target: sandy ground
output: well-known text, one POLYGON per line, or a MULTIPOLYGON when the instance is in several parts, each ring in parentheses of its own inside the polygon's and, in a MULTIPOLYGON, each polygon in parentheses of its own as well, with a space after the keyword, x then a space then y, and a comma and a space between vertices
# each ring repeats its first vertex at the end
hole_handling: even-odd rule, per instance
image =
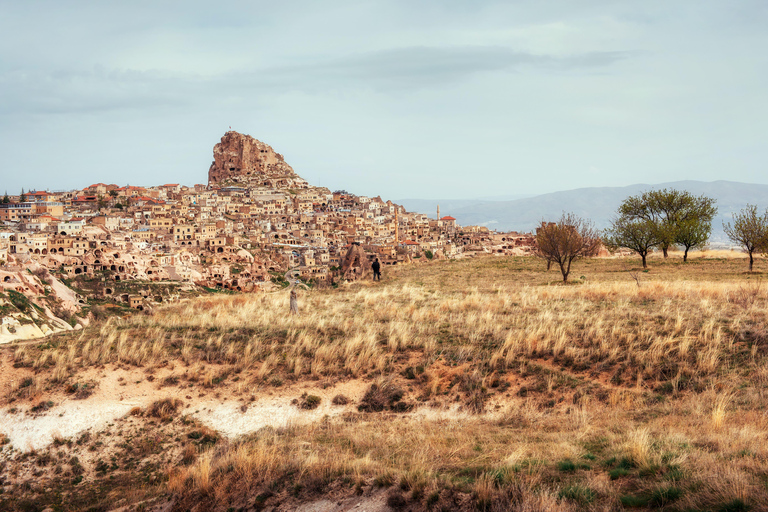
MULTIPOLYGON (((215 392, 216 396, 200 395, 197 388, 186 395, 184 389, 173 387, 159 388, 157 382, 174 371, 169 369, 155 372, 153 382, 147 381, 145 373, 136 369, 105 368, 98 370, 87 370, 79 374, 81 381, 95 381, 99 383, 91 397, 79 400, 63 393, 44 395, 22 403, 14 402, 0 409, 0 433, 7 435, 14 448, 24 451, 41 448, 53 442, 55 438, 72 438, 87 430, 97 432, 118 418, 126 415, 135 407, 145 407, 157 400, 165 398, 179 398, 183 403, 180 414, 189 414, 226 437, 232 438, 270 426, 275 428, 318 421, 326 416, 334 416, 354 410, 354 405, 364 394, 367 384, 359 381, 349 381, 324 389, 313 388, 309 382, 276 389, 268 388, 254 394, 257 400, 250 402, 225 390, 215 392), (303 410, 291 403, 305 392, 319 396, 322 400, 320 406, 313 410, 303 410), (41 400, 52 400, 55 405, 42 413, 31 413, 30 408, 41 400), (334 406, 331 401, 338 393, 350 398, 350 405, 334 406)), ((21 372, 16 372, 16 379, 22 378, 21 372)))
POLYGON ((190 413, 188 408, 184 411, 228 438, 232 438, 254 432, 264 427, 281 427, 316 422, 327 416, 332 417, 354 409, 353 405, 336 406, 331 403, 334 396, 342 394, 348 397, 351 403, 356 403, 363 395, 368 385, 358 381, 349 381, 323 390, 302 385, 283 389, 273 395, 258 397, 256 401, 248 404, 245 412, 241 411, 242 403, 231 400, 223 401, 206 399, 194 402, 194 411, 190 413), (315 410, 303 410, 290 402, 294 399, 298 398, 304 391, 322 398, 320 405, 315 410))
MULTIPOLYGON (((99 383, 95 391, 89 398, 79 400, 63 393, 51 396, 44 396, 22 403, 14 402, 0 409, 0 433, 7 435, 14 448, 25 451, 43 448, 58 438, 74 438, 85 431, 98 432, 117 419, 126 415, 135 407, 143 408, 157 400, 165 398, 179 398, 183 403, 179 414, 186 414, 199 420, 225 437, 232 438, 251 433, 265 427, 275 428, 317 422, 324 418, 354 411, 369 384, 358 380, 346 381, 322 390, 306 382, 277 389, 267 388, 254 394, 255 402, 236 396, 226 390, 217 392, 217 396, 199 395, 197 389, 188 394, 182 389, 171 387, 159 388, 157 382, 174 371, 170 370, 156 372, 154 382, 149 382, 142 371, 135 369, 105 369, 87 371, 80 373, 81 381, 93 380, 99 383), (291 403, 305 392, 322 397, 320 405, 315 410, 304 410, 291 403), (31 413, 31 406, 43 400, 53 401, 55 405, 42 413, 31 413), (344 406, 332 405, 332 398, 340 393, 349 399, 349 404, 344 406)), ((410 417, 431 420, 468 418, 472 414, 460 410, 459 404, 448 408, 436 409, 422 406, 410 413, 410 417)), ((21 378, 21 372, 17 371, 16 379, 21 378)))
POLYGON ((386 505, 386 498, 385 493, 381 492, 371 497, 358 497, 350 498, 339 501, 321 500, 300 505, 294 510, 297 512, 346 512, 350 511, 359 512, 385 512, 393 510, 386 505))

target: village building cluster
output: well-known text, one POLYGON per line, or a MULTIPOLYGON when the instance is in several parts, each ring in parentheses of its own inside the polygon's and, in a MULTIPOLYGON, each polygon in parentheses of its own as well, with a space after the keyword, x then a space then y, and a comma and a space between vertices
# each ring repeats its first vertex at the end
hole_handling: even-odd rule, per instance
POLYGON ((383 266, 448 258, 460 258, 480 253, 517 254, 531 252, 535 241, 531 234, 497 233, 480 226, 460 227, 453 217, 415 213, 379 197, 366 197, 309 185, 270 147, 252 137, 229 131, 215 147, 208 183, 191 186, 171 184, 149 187, 97 183, 80 190, 55 192, 33 191, 4 200, 0 207, 0 275, 7 284, 9 275, 33 264, 69 277, 100 274, 110 280, 184 281, 203 286, 251 292, 281 279, 287 272, 318 284, 330 284, 341 279, 358 279, 370 275, 370 262, 377 257, 383 266))

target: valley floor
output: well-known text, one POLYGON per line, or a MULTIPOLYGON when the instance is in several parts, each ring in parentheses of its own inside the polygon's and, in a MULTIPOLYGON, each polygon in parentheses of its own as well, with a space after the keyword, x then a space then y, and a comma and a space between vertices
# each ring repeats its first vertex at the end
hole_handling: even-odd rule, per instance
POLYGON ((300 315, 289 316, 287 292, 206 297, 124 318, 112 318, 77 332, 59 334, 36 343, 4 347, 0 353, 0 510, 23 510, 329 510, 617 510, 635 508, 678 510, 768 510, 767 295, 761 261, 747 274, 745 260, 732 254, 704 253, 683 264, 679 257, 651 259, 646 273, 635 259, 605 258, 577 262, 568 285, 536 258, 486 258, 387 268, 382 283, 358 282, 334 289, 299 291, 300 315))

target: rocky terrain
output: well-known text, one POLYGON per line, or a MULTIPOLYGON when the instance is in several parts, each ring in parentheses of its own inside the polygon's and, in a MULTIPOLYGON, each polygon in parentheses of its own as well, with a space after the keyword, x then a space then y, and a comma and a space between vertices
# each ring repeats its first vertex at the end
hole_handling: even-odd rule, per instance
POLYGON ((282 155, 274 151, 272 147, 250 136, 229 130, 213 148, 214 160, 208 172, 208 180, 209 184, 225 185, 230 184, 250 185, 259 187, 280 188, 305 188, 309 185, 286 163, 282 155))

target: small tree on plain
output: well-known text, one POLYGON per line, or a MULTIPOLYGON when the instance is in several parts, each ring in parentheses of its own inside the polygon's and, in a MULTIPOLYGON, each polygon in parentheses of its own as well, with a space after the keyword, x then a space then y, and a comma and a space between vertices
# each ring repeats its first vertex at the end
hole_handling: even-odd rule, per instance
POLYGON ((604 234, 604 241, 611 248, 615 249, 623 247, 638 253, 641 256, 643 268, 647 268, 647 256, 653 248, 661 244, 661 238, 655 224, 651 221, 642 219, 633 219, 627 216, 621 216, 611 221, 611 227, 606 230, 604 234))
POLYGON ((711 231, 711 218, 708 220, 693 220, 684 222, 679 225, 675 240, 677 244, 684 248, 683 262, 687 262, 688 252, 692 249, 700 249, 707 245, 711 231))
POLYGON ((713 219, 717 212, 714 199, 704 196, 692 197, 688 203, 676 226, 674 242, 684 248, 684 262, 687 262, 688 250, 702 248, 708 243, 711 232, 711 224, 713 219))
POLYGON ((557 263, 563 277, 563 282, 566 283, 570 272, 572 262, 576 259, 596 255, 601 243, 599 235, 590 222, 572 213, 563 213, 557 223, 542 223, 541 227, 537 228, 536 239, 538 248, 536 253, 549 262, 557 263))
POLYGON ((726 223, 723 226, 724 231, 731 241, 739 245, 749 256, 749 271, 753 271, 754 253, 765 252, 768 248, 768 210, 761 217, 757 212, 757 205, 748 205, 733 216, 733 225, 726 223))
POLYGON ((706 229, 717 211, 714 205, 715 200, 705 196, 696 197, 687 191, 682 191, 674 189, 663 189, 646 191, 637 196, 630 196, 623 201, 618 212, 621 217, 626 217, 632 220, 644 220, 652 223, 659 241, 658 245, 662 250, 664 257, 668 258, 668 250, 676 244, 684 245, 687 249, 683 259, 687 261, 687 253, 690 248, 702 246, 708 239, 710 230, 706 229))

